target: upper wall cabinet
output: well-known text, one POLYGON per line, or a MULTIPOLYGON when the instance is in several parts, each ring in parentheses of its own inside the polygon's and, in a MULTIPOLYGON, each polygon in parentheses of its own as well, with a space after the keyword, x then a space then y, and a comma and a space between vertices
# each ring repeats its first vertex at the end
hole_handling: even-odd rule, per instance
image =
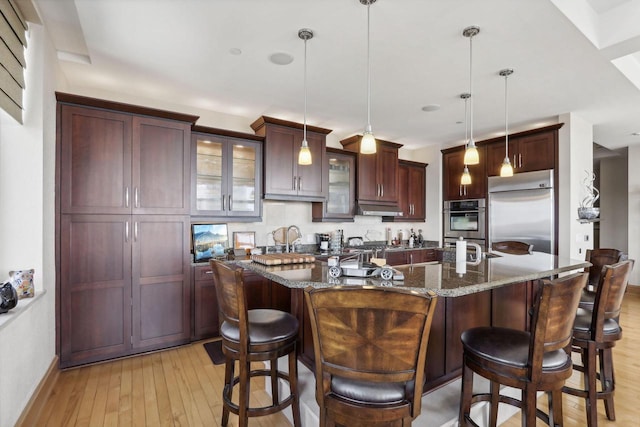
POLYGON ((399 181, 398 162, 398 150, 403 145, 377 139, 377 152, 373 154, 359 154, 362 135, 355 135, 340 141, 346 151, 357 152, 357 199, 359 203, 372 203, 393 206, 398 206, 398 185, 399 181))
POLYGON ((198 126, 192 128, 192 211, 192 215, 203 216, 213 219, 219 218, 226 219, 232 218, 240 221, 259 220, 261 216, 262 166, 262 137, 198 126))
POLYGON ((399 160, 399 178, 398 207, 403 211, 403 216, 395 217, 383 217, 383 221, 400 222, 404 222, 408 221, 415 222, 422 222, 425 220, 426 186, 426 170, 427 164, 405 160, 399 160))
MULTIPOLYGON (((557 130, 563 125, 559 124, 510 135, 509 146, 509 157, 515 173, 551 169, 555 169, 557 165, 558 134, 557 130)), ((505 148, 504 137, 486 141, 487 157, 487 172, 488 176, 498 176, 505 157, 505 148)))
POLYGON ((307 139, 312 158, 312 165, 298 165, 298 155, 303 139, 303 128, 302 124, 262 116, 250 125, 256 134, 264 137, 264 198, 276 200, 323 201, 327 198, 327 181, 325 177, 327 170, 325 166, 326 152, 326 135, 332 131, 330 130, 307 125, 307 139))
POLYGON ((467 185, 462 185, 460 181, 464 166, 464 156, 465 146, 456 147, 442 150, 443 170, 443 199, 448 200, 471 199, 478 199, 486 197, 486 149, 482 146, 478 146, 480 163, 476 165, 469 165, 468 167, 471 178, 471 184, 467 185))
MULTIPOLYGON (((60 178, 60 195, 61 213, 154 214, 188 214, 190 210, 190 131, 192 122, 197 117, 178 115, 174 118, 151 117, 147 115, 110 111, 109 108, 124 108, 122 104, 63 94, 58 94, 59 139, 58 154, 60 178)), ((148 114, 157 110, 139 109, 148 114)))
POLYGON ((355 200, 356 158, 354 153, 329 147, 326 147, 327 152, 328 164, 326 167, 328 170, 327 178, 328 182, 328 196, 326 202, 314 202, 312 208, 312 217, 314 222, 334 221, 341 222, 353 222, 355 213, 355 200))

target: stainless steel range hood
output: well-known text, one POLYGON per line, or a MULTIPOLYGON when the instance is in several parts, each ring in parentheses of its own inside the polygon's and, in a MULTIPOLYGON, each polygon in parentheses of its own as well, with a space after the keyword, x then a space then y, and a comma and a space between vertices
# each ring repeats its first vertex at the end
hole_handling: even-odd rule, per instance
POLYGON ((396 217, 403 216, 403 212, 396 206, 387 206, 368 204, 358 204, 358 214, 368 216, 387 216, 396 217))

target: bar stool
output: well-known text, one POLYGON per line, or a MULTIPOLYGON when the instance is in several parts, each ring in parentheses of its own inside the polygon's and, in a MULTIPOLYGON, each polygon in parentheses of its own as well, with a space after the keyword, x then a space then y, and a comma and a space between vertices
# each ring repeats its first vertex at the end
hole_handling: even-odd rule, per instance
POLYGON ((533 245, 526 243, 518 241, 502 241, 500 242, 493 242, 491 246, 492 250, 498 251, 510 254, 522 255, 527 254, 531 254, 533 250, 533 245))
POLYGON ((633 266, 633 261, 629 260, 610 265, 604 265, 596 291, 593 310, 578 309, 573 329, 572 350, 581 354, 582 365, 574 364, 574 369, 583 373, 585 389, 581 389, 565 386, 562 392, 585 398, 587 425, 591 427, 597 427, 597 399, 604 399, 606 417, 614 422, 615 418, 614 403, 613 399, 615 384, 612 353, 612 349, 617 341, 622 338, 622 329, 618 321, 622 301, 627 285, 629 275, 633 266), (601 391, 597 390, 597 378, 601 384, 601 391), (599 369, 595 360, 599 358, 599 369))
POLYGON ((583 270, 589 273, 589 277, 587 285, 581 298, 580 308, 592 310, 595 298, 595 290, 599 283, 603 267, 606 265, 612 265, 624 260, 625 254, 620 250, 609 248, 599 248, 595 249, 587 249, 585 256, 585 260, 591 263, 592 267, 587 267, 583 270))
POLYGON ((211 259, 210 264, 212 268, 219 308, 222 319, 220 330, 223 352, 225 356, 225 383, 222 394, 223 404, 222 427, 227 425, 230 411, 239 416, 239 427, 247 427, 248 418, 273 414, 291 405, 295 427, 300 427, 300 417, 297 378, 296 342, 299 325, 297 319, 290 314, 279 310, 265 309, 247 310, 242 268, 211 259), (249 407, 250 391, 250 377, 267 376, 271 377, 272 405, 258 408, 249 407), (278 378, 289 381, 290 395, 280 401, 278 390, 278 378), (277 370, 277 359, 288 354, 288 374, 277 370), (270 369, 251 370, 251 362, 270 361, 270 369), (232 402, 233 387, 239 383, 239 392, 238 405, 232 402), (234 362, 239 361, 239 375, 234 377, 234 362))
POLYGON ((572 371, 572 362, 567 348, 571 340, 573 322, 578 305, 581 291, 587 281, 587 273, 578 273, 551 281, 544 279, 538 292, 534 307, 531 332, 495 327, 479 327, 470 329, 462 333, 461 338, 463 346, 463 365, 461 399, 459 417, 459 426, 477 425, 470 417, 471 404, 482 401, 490 401, 489 426, 496 427, 499 401, 521 408, 523 426, 534 427, 537 417, 550 425, 562 425, 562 387, 572 371), (472 395, 474 373, 490 380, 490 392, 472 395), (536 391, 546 391, 549 396, 549 414, 545 414, 536 408, 536 391), (522 393, 521 400, 500 395, 500 384, 520 389, 522 393))
POLYGON ((421 401, 424 379, 424 368, 429 334, 437 298, 433 292, 427 295, 409 291, 382 287, 349 286, 318 289, 310 288, 305 289, 305 298, 309 313, 315 352, 316 397, 320 410, 320 427, 340 425, 347 427, 380 425, 385 426, 410 426, 413 419, 421 413, 421 401))

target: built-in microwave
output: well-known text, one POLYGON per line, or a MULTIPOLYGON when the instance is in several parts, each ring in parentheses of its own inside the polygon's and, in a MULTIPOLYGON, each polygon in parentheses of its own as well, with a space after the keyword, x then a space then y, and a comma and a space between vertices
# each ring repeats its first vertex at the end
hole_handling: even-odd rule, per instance
POLYGON ((445 242, 462 237, 466 239, 481 240, 485 240, 485 199, 471 199, 467 200, 444 201, 443 224, 444 230, 443 235, 445 242))

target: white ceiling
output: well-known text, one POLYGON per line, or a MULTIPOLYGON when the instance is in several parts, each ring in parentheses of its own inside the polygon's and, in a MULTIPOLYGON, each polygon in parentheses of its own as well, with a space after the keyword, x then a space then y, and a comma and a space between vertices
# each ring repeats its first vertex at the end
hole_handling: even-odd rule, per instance
MULTIPOLYGON (((464 104, 458 95, 469 90, 469 41, 461 31, 472 24, 482 29, 473 40, 474 137, 478 140, 504 134, 504 80, 497 72, 508 67, 515 70, 509 81, 509 129, 519 130, 557 121, 557 115, 573 112, 594 125, 594 142, 612 149, 640 143, 640 136, 630 135, 640 131, 640 89, 640 67, 637 52, 640 48, 640 0, 379 0, 371 6, 371 122, 375 136, 416 148, 430 144, 453 145, 464 143, 464 104), (441 109, 429 113, 421 110, 427 104, 438 104, 441 109)), ((163 102, 240 116, 248 123, 262 115, 303 122, 303 64, 304 42, 296 36, 300 28, 311 28, 316 35, 308 43, 308 124, 332 129, 338 139, 361 133, 366 122, 366 7, 356 0, 33 0, 58 50, 61 69, 73 94, 107 93, 117 101, 133 96, 148 100, 147 106, 163 102), (290 65, 274 65, 268 56, 281 51, 295 57, 290 65), (234 48, 242 50, 238 56, 229 52, 234 48)))

